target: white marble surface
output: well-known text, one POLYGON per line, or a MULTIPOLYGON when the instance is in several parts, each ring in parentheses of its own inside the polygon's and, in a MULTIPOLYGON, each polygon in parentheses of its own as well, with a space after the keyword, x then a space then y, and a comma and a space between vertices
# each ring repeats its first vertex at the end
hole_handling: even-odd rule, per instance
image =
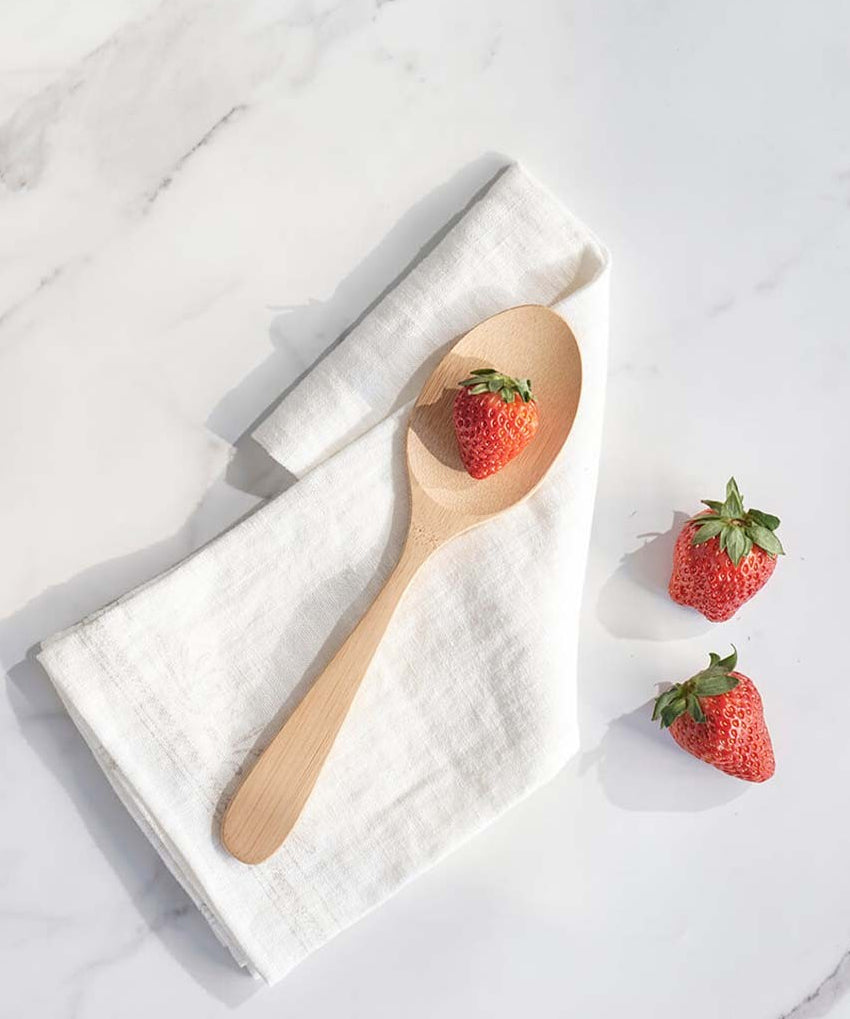
POLYGON ((817 5, 535 0, 171 0, 5 1, 0 14, 0 657, 7 675, 0 704, 3 824, 0 828, 0 1015, 102 1019, 166 1015, 364 1017, 558 1016, 770 1019, 850 1016, 850 821, 845 806, 850 757, 845 721, 850 696, 843 659, 846 604, 850 365, 846 332, 850 236, 850 9, 838 0, 817 5), (523 160, 607 241, 615 257, 608 419, 580 652, 582 754, 555 782, 268 991, 237 970, 118 803, 26 651, 39 639, 175 562, 290 480, 238 437, 361 312, 509 156, 523 160), (752 500, 782 515, 787 555, 766 592, 722 628, 669 603, 662 594, 674 525, 734 472, 752 500), (764 693, 779 764, 774 781, 751 788, 691 761, 648 725, 645 705, 657 682, 684 677, 731 640, 764 693))

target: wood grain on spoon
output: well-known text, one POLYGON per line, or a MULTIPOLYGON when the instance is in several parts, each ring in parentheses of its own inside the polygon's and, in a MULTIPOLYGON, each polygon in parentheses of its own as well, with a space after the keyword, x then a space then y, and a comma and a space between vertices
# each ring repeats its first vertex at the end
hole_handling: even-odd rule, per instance
POLYGON ((543 306, 525 305, 494 315, 471 330, 450 350, 427 381, 412 412, 407 434, 407 459, 412 512, 407 537, 399 562, 367 612, 251 769, 227 807, 222 823, 221 839, 228 852, 245 863, 259 863, 273 854, 291 831, 307 801, 381 639, 410 581, 427 558, 449 540, 519 503, 537 488, 565 443, 575 418, 581 389, 581 365, 578 347, 569 326, 555 313, 543 306), (452 406, 460 382, 473 368, 494 367, 507 374, 531 379, 540 412, 540 428, 532 443, 500 472, 481 481, 469 477, 461 463, 453 431, 452 406))

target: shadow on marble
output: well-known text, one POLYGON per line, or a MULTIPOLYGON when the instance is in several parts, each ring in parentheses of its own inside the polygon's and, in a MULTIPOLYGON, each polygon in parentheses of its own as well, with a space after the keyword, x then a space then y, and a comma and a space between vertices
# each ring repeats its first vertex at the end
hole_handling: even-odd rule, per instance
MULTIPOLYGON (((508 167, 510 160, 497 153, 488 153, 475 160, 417 202, 370 253, 336 288, 330 298, 297 306, 271 309, 278 312, 270 325, 270 338, 274 352, 219 401, 207 420, 207 426, 219 436, 238 446, 318 364, 363 321, 385 296, 427 256, 508 167), (304 357, 298 352, 307 347, 323 352, 306 367, 299 370, 304 357)), ((430 370, 430 363, 412 380, 396 401, 397 408, 419 393, 420 381, 430 370)))
POLYGON ((601 589, 597 606, 597 618, 614 637, 660 641, 691 638, 708 632, 713 625, 696 611, 674 603, 667 592, 675 540, 689 515, 676 510, 669 530, 636 535, 645 542, 638 549, 623 556, 618 567, 601 589))
POLYGON ((267 452, 247 431, 233 443, 235 453, 226 469, 224 482, 231 487, 255 496, 260 499, 267 500, 278 496, 295 483, 297 478, 272 457, 267 452))
POLYGON ((629 811, 668 812, 698 812, 714 808, 742 796, 748 789, 746 784, 704 764, 684 751, 651 719, 653 699, 612 721, 598 746, 581 754, 578 771, 581 776, 595 769, 606 796, 614 804, 629 811))

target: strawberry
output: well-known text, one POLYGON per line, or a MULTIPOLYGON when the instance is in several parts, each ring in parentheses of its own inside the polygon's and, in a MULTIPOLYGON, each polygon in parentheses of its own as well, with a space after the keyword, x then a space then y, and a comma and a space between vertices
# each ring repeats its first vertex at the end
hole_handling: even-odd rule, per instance
POLYGON ((530 380, 509 377, 491 368, 473 370, 470 377, 460 382, 461 389, 454 401, 453 414, 454 425, 461 458, 468 473, 476 479, 482 479, 499 471, 525 448, 537 432, 539 421, 538 407, 532 396, 530 380))
POLYGON ((771 740, 763 715, 762 700, 752 680, 734 670, 737 663, 737 653, 734 648, 732 654, 721 660, 718 654, 711 653, 709 667, 660 695, 656 700, 652 717, 659 720, 662 728, 669 728, 674 739, 684 750, 730 775, 747 781, 764 782, 774 774, 775 762, 771 740))
POLYGON ((776 557, 785 553, 775 532, 780 522, 777 517, 755 509, 745 510, 735 479, 728 481, 725 502, 703 500, 708 509, 687 522, 680 533, 674 547, 672 575, 669 584, 669 595, 675 602, 695 608, 711 621, 727 620, 768 581, 776 566, 776 557))

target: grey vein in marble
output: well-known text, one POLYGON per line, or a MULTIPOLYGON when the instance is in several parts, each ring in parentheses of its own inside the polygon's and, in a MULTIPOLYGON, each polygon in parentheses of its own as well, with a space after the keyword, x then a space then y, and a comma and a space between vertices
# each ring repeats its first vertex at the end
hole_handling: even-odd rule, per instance
POLYGON ((185 165, 188 160, 200 149, 207 145, 215 134, 219 131, 233 119, 246 111, 248 107, 244 104, 237 104, 222 116, 182 155, 176 161, 170 170, 162 178, 147 197, 146 202, 147 207, 153 204, 164 190, 171 186, 175 176, 185 165))
POLYGON ((819 1019, 829 1013, 837 1002, 845 996, 850 988, 850 949, 848 949, 835 967, 818 986, 791 1010, 782 1014, 778 1019, 819 1019))

